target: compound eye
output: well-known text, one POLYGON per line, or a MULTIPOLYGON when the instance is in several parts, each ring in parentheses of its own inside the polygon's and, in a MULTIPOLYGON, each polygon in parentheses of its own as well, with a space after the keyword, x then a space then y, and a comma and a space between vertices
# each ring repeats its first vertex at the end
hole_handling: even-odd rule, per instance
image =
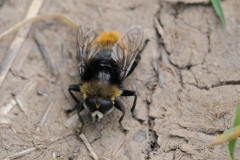
POLYGON ((100 107, 98 109, 101 113, 106 114, 112 110, 113 106, 113 102, 109 100, 100 99, 99 101, 100 105, 100 107))
POLYGON ((105 99, 90 98, 86 98, 88 99, 85 99, 85 104, 91 113, 92 112, 93 112, 97 110, 101 112, 102 114, 106 114, 110 112, 112 110, 113 106, 114 105, 112 101, 105 99))
POLYGON ((88 108, 91 112, 93 112, 97 110, 96 105, 96 98, 87 98, 86 100, 85 98, 85 103, 88 108))

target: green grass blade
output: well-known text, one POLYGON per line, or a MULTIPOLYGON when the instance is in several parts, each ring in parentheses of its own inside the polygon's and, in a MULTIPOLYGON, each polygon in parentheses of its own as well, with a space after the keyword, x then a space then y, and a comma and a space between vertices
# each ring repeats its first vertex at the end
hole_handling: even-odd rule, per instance
POLYGON ((234 155, 235 147, 237 140, 238 139, 233 139, 235 140, 230 141, 228 145, 230 154, 232 160, 236 160, 234 155))
MULTIPOLYGON (((238 139, 233 139, 235 140, 230 141, 228 146, 229 148, 230 155, 232 159, 233 160, 235 160, 234 151, 235 151, 235 147, 237 140, 238 139)), ((235 120, 233 126, 233 127, 240 126, 240 104, 237 109, 235 120)))
POLYGON ((236 112, 236 116, 234 122, 233 127, 239 126, 240 124, 240 104, 239 104, 237 109, 236 112))
POLYGON ((217 145, 224 143, 229 142, 233 140, 234 140, 240 136, 240 125, 235 127, 234 127, 226 131, 215 139, 210 145, 212 146, 217 145))
POLYGON ((211 2, 216 12, 220 18, 222 22, 224 25, 225 27, 226 25, 226 23, 224 15, 221 4, 221 1, 219 0, 211 0, 211 2))

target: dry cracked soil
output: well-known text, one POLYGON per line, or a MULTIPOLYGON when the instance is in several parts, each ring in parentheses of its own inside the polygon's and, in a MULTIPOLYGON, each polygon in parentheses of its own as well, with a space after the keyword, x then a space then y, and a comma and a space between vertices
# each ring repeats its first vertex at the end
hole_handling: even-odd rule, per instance
MULTIPOLYGON (((131 76, 126 79, 124 84, 125 88, 136 91, 138 95, 137 106, 137 115, 146 122, 142 125, 131 117, 130 108, 133 102, 133 97, 119 98, 126 107, 126 115, 122 124, 130 131, 126 136, 120 131, 118 123, 121 113, 116 109, 99 123, 93 123, 86 111, 81 112, 86 124, 85 135, 99 159, 128 160, 230 160, 227 144, 212 147, 208 145, 215 137, 231 127, 234 119, 236 108, 240 100, 240 1, 234 0, 221 1, 227 23, 225 28, 222 24, 211 4, 188 4, 155 0, 118 0, 114 1, 106 0, 99 1, 95 0, 71 0, 67 1, 59 0, 45 0, 42 5, 38 14, 61 13, 71 18, 76 24, 95 30, 99 33, 109 29, 124 32, 132 25, 139 24, 143 26, 145 35, 150 41, 143 53, 140 63, 131 76)), ((88 160, 92 158, 85 144, 78 138, 73 130, 80 125, 76 113, 68 115, 63 111, 71 108, 75 105, 67 89, 70 84, 76 84, 80 82, 76 59, 76 31, 58 19, 51 19, 34 22, 29 33, 0 88, 0 159, 33 160, 31 159, 50 160, 53 155, 58 159, 88 160), (49 49, 50 64, 46 61, 46 57, 42 55, 36 42, 36 34, 42 35, 45 39, 45 47, 49 49), (12 106, 12 110, 5 110, 8 106, 12 106), (21 156, 21 151, 29 151, 21 156)), ((22 21, 32 0, 0 0, 0 33, 22 21)), ((12 33, 0 41, 0 62, 4 60, 16 33, 12 33)), ((240 157, 240 146, 238 142, 236 149, 236 157, 240 157)), ((81 95, 77 94, 78 98, 82 99, 81 95)))

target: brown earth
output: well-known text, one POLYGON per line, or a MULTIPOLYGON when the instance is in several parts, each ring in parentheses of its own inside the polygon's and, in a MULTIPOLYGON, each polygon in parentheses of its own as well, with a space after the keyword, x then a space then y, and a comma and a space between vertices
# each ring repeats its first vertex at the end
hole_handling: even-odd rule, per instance
MULTIPOLYGON (((139 0, 130 1, 126 0, 110 1, 106 0, 102 1, 53 0, 44 2, 38 14, 62 13, 68 16, 77 24, 100 32, 109 29, 124 32, 132 25, 139 24, 144 27, 145 37, 151 40, 142 55, 142 60, 131 76, 125 80, 125 88, 138 91, 137 115, 147 121, 143 126, 131 117, 130 108, 133 101, 133 97, 121 98, 127 110, 123 125, 131 131, 125 136, 119 129, 118 120, 122 114, 116 109, 99 123, 93 123, 85 110, 82 114, 87 126, 84 134, 100 159, 135 160, 149 159, 156 160, 180 160, 205 159, 230 160, 227 144, 212 147, 208 145, 215 137, 231 127, 234 119, 236 108, 240 100, 240 15, 240 1, 232 0, 223 1, 222 5, 227 23, 227 27, 224 27, 210 4, 194 4, 172 3, 154 0, 149 1, 139 0), (154 71, 153 60, 155 64, 159 64, 158 72, 154 71)), ((18 99, 26 110, 21 110, 18 103, 7 115, 0 112, 0 159, 6 158, 14 154, 31 148, 37 149, 14 159, 24 160, 37 159, 43 160, 50 159, 55 154, 58 159, 72 159, 85 160, 92 159, 85 145, 76 135, 73 129, 81 125, 75 114, 67 116, 64 111, 73 107, 74 103, 67 90, 69 85, 79 83, 79 78, 76 58, 76 32, 60 20, 52 19, 34 23, 20 51, 0 88, 0 110, 18 99), (58 70, 52 70, 47 64, 35 42, 34 35, 38 30, 47 40, 46 45, 49 49, 58 70), (46 119, 41 121, 46 110, 48 113, 46 119)), ((31 0, 0 0, 0 34, 23 19, 30 4, 31 0)), ((0 41, 1 54, 0 58, 1 62, 7 54, 10 45, 15 36, 14 32, 0 41)), ((240 146, 238 142, 236 149, 236 157, 240 157, 240 146)))

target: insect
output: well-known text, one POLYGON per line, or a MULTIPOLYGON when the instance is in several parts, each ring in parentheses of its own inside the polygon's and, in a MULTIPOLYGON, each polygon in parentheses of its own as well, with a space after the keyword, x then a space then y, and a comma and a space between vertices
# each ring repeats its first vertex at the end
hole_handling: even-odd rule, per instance
POLYGON ((134 99, 131 111, 133 118, 143 124, 143 120, 139 119, 134 112, 137 99, 137 95, 135 91, 123 89, 123 80, 130 75, 138 64, 141 58, 140 55, 143 49, 146 45, 148 41, 143 42, 143 30, 141 26, 132 26, 126 33, 122 35, 118 32, 112 31, 108 31, 104 32, 97 37, 94 30, 88 29, 84 29, 80 26, 78 31, 77 40, 77 59, 82 83, 79 85, 76 84, 70 85, 68 89, 70 94, 77 104, 73 109, 67 110, 67 113, 71 113, 72 111, 77 110, 79 119, 82 125, 79 131, 79 134, 83 132, 84 128, 84 122, 80 114, 85 108, 90 114, 94 122, 99 121, 104 117, 102 116, 109 114, 115 107, 122 112, 119 122, 121 130, 125 133, 129 132, 123 127, 122 123, 125 113, 125 108, 117 98, 121 96, 134 96, 134 99), (73 91, 82 93, 84 100, 83 104, 78 100, 73 93, 73 91))

